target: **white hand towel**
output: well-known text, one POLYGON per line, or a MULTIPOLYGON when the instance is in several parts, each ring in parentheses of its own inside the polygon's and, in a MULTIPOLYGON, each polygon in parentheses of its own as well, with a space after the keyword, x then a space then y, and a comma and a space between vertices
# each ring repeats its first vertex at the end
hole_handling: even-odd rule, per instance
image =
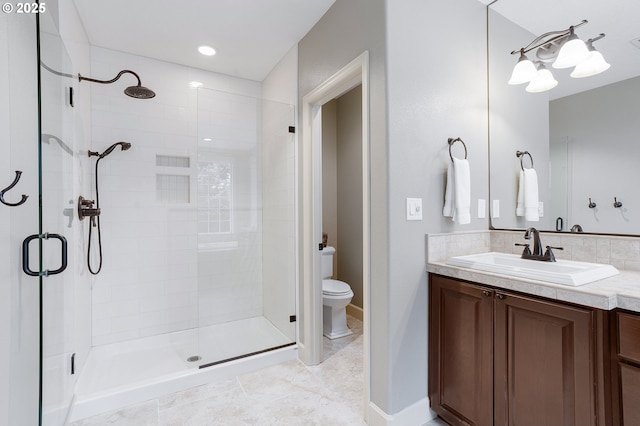
POLYGON ((524 199, 525 221, 539 221, 539 200, 538 187, 537 172, 532 168, 524 169, 524 199))
POLYGON ((520 217, 524 215, 525 211, 524 206, 524 173, 521 168, 519 175, 519 182, 517 198, 516 215, 520 217))
POLYGON ((447 169, 446 183, 445 196, 445 201, 443 209, 443 216, 448 217, 453 217, 454 211, 454 189, 455 185, 454 180, 453 166, 453 162, 449 162, 447 169))
POLYGON ((471 221, 470 207, 471 209, 470 182, 470 168, 468 160, 464 159, 453 158, 454 190, 454 211, 453 220, 461 224, 469 224, 471 221))

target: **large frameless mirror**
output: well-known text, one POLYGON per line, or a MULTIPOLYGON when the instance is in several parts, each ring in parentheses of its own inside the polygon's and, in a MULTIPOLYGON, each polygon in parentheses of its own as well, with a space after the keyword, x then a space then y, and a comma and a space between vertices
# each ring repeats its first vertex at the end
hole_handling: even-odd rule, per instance
MULTIPOLYGON (((636 138, 640 131, 640 122, 636 119, 640 111, 640 2, 626 0, 612 7, 596 0, 556 2, 545 0, 536 3, 533 9, 522 0, 499 0, 488 7, 490 162, 490 191, 493 207, 498 201, 500 213, 492 212, 492 227, 500 229, 521 229, 532 226, 542 230, 575 231, 610 234, 640 234, 640 199, 634 185, 640 180, 640 170, 637 166, 640 148, 636 138), (544 64, 558 83, 553 89, 537 93, 527 92, 528 83, 513 85, 507 84, 520 55, 519 51, 539 36, 549 31, 566 30, 575 24, 575 34, 585 42, 606 34, 592 43, 611 66, 608 70, 590 77, 571 78, 574 68, 556 69, 549 63, 544 64), (516 214, 520 171, 534 166, 538 180, 539 221, 533 221, 516 214), (531 156, 517 157, 516 151, 527 151, 531 156)), ((534 62, 540 58, 533 49, 525 54, 534 62)))

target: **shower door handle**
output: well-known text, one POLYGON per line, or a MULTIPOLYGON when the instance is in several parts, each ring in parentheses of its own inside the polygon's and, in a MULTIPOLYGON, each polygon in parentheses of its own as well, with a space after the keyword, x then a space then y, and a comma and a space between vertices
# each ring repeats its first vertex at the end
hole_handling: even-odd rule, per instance
POLYGON ((48 233, 43 234, 36 234, 28 236, 23 242, 22 247, 22 256, 23 270, 27 275, 34 276, 46 276, 58 274, 64 271, 67 266, 67 241, 65 237, 58 234, 48 233), (58 269, 52 270, 45 270, 41 273, 37 271, 32 271, 29 267, 29 245, 32 240, 42 238, 47 239, 51 238, 58 239, 61 243, 61 265, 58 269))

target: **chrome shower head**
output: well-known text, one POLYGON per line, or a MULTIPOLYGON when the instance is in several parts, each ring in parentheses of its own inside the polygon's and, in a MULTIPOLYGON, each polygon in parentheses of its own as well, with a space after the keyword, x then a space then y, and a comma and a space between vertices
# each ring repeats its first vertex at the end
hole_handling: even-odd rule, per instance
POLYGON ((109 147, 101 154, 99 152, 89 151, 88 152, 89 157, 94 156, 98 156, 100 160, 101 159, 113 152, 116 147, 120 146, 122 151, 125 151, 131 148, 132 144, 127 142, 121 141, 123 142, 118 142, 114 144, 109 147))
POLYGON ((99 80, 83 76, 78 73, 79 82, 84 80, 104 84, 109 84, 113 83, 119 79, 123 74, 128 73, 132 74, 137 78, 138 84, 134 86, 127 87, 124 91, 125 95, 138 99, 149 99, 154 98, 156 94, 150 89, 141 85, 141 81, 137 73, 130 70, 121 70, 117 76, 110 80, 99 80))

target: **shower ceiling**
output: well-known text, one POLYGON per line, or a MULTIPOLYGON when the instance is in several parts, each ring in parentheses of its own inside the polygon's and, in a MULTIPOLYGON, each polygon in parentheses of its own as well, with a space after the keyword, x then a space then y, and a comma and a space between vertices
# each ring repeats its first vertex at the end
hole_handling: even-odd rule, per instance
POLYGON ((163 0, 110 0, 106 1, 86 0, 74 0, 89 40, 92 45, 253 80, 262 81, 289 49, 303 37, 332 5, 336 0, 191 0, 185 1, 163 0), (217 55, 209 57, 199 54, 196 47, 205 44, 217 49, 217 55))

